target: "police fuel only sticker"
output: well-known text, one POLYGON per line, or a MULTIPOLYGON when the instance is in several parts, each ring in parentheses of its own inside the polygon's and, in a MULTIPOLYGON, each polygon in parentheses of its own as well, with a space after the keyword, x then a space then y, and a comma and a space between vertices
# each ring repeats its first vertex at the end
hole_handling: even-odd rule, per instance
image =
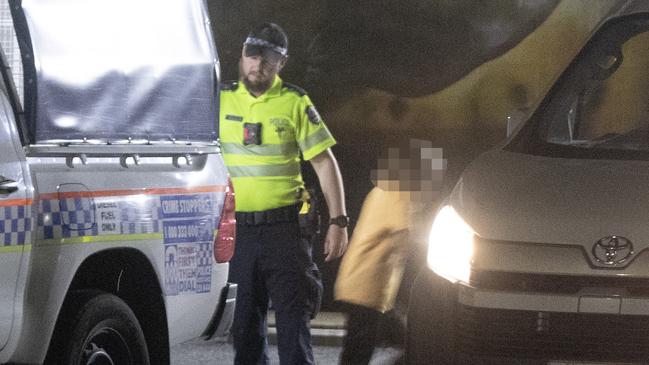
POLYGON ((189 195, 160 196, 163 239, 165 248, 165 294, 170 295, 176 295, 209 292, 211 288, 213 243, 215 226, 216 222, 215 217, 215 194, 195 194, 189 195))

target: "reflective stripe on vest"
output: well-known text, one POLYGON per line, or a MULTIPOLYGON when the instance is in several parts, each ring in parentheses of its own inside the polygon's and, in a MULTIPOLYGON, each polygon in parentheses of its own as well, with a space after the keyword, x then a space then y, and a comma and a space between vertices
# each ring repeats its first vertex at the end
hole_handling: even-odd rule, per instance
POLYGON ((246 146, 239 143, 234 143, 222 142, 221 146, 223 149, 223 153, 239 155, 250 155, 275 156, 298 155, 298 147, 296 142, 281 144, 250 145, 246 146))
POLYGON ((324 141, 328 140, 332 138, 330 132, 325 128, 321 128, 314 133, 310 135, 304 140, 300 141, 300 148, 302 151, 306 151, 324 141))
POLYGON ((229 166, 228 169, 232 177, 247 177, 270 176, 295 176, 300 175, 300 166, 299 161, 287 164, 279 165, 261 165, 239 166, 229 166))

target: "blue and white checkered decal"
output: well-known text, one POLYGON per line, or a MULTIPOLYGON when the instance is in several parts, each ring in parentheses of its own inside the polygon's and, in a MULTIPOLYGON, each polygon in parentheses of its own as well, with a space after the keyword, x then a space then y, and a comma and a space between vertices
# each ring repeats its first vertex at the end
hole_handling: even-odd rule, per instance
POLYGON ((41 200, 39 204, 40 213, 38 222, 39 236, 43 239, 48 239, 91 236, 97 236, 113 234, 136 234, 161 233, 161 227, 160 216, 161 208, 159 196, 139 196, 135 199, 128 197, 123 198, 107 197, 94 199, 90 198, 79 197, 56 200, 41 200))
POLYGON ((93 236, 98 234, 97 226, 95 222, 95 212, 92 206, 92 200, 89 198, 71 198, 59 200, 39 200, 38 237, 45 239, 68 237, 93 236))
POLYGON ((29 206, 21 205, 16 205, 14 206, 10 206, 0 207, 0 242, 5 246, 12 246, 23 245, 31 240, 32 224, 32 220, 30 216, 29 206))
POLYGON ((120 202, 121 218, 121 231, 125 234, 136 234, 161 233, 161 205, 160 196, 153 199, 148 199, 136 202, 127 200, 120 202))

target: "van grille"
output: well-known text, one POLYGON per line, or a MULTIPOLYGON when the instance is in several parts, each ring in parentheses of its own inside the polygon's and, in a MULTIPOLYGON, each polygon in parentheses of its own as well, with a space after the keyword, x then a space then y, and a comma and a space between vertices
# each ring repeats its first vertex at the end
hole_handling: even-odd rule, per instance
POLYGON ((524 359, 547 359, 603 361, 642 361, 648 359, 649 349, 649 318, 641 316, 629 316, 598 314, 566 313, 501 310, 478 308, 459 305, 457 315, 457 349, 465 355, 478 356, 510 357, 524 359))
POLYGON ((476 270, 471 273, 470 285, 474 287, 485 290, 492 290, 512 292, 529 292, 563 294, 571 295, 576 294, 583 288, 624 288, 629 296, 638 297, 649 297, 649 279, 642 278, 591 276, 576 276, 498 272, 490 271, 476 270))

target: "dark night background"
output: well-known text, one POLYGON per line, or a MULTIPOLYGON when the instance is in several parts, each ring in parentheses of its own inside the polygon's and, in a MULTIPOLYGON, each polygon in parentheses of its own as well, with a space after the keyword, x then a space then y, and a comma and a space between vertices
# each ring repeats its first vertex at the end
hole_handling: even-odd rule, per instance
MULTIPOLYGON (((283 79, 306 89, 338 142, 333 148, 343 175, 348 212, 353 219, 358 216, 363 199, 372 186, 368 175, 380 151, 410 138, 431 140, 436 147, 442 147, 449 164, 444 185, 451 188, 468 162, 505 138, 506 117, 516 110, 527 113, 537 105, 545 91, 581 45, 594 25, 609 11, 619 5, 619 1, 559 0, 508 0, 492 1, 406 0, 311 1, 293 0, 267 1, 245 0, 209 0, 208 5, 220 60, 223 80, 236 79, 241 46, 249 28, 267 20, 281 25, 289 35, 289 62, 280 75, 283 79)), ((324 309, 335 307, 331 299, 337 264, 322 264, 322 245, 319 241, 315 247, 316 260, 323 272, 325 288, 324 309)), ((317 181, 306 163, 305 177, 312 185, 317 181)))

